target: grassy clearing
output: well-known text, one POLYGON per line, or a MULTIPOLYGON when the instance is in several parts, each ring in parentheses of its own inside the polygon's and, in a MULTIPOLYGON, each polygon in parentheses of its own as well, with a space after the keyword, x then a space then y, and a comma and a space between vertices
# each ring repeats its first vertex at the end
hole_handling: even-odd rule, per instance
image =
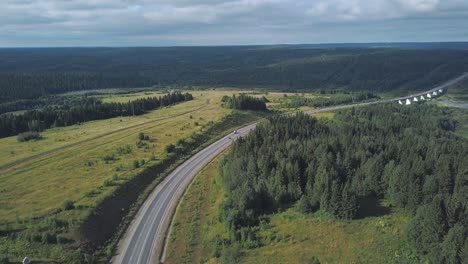
POLYGON ((467 139, 468 139, 468 109, 454 109, 453 117, 458 123, 456 128, 455 133, 456 134, 467 139))
POLYGON ((234 254, 237 263, 309 263, 315 256, 323 263, 415 263, 415 258, 406 243, 403 233, 410 219, 407 215, 397 210, 392 210, 388 213, 350 221, 336 220, 327 215, 320 212, 310 215, 301 214, 294 208, 273 215, 268 223, 262 224, 259 234, 262 247, 250 249, 239 249, 238 245, 229 243, 229 232, 224 223, 219 221, 219 209, 225 197, 222 181, 217 171, 220 157, 207 166, 196 178, 184 197, 176 213, 174 224, 169 240, 166 263, 228 263, 233 260, 234 254))
MULTIPOLYGON (((199 263, 207 261, 213 249, 208 241, 215 236, 224 231, 224 226, 220 223, 216 221, 218 214, 218 209, 224 197, 224 190, 217 172, 219 162, 225 154, 222 154, 206 166, 196 177, 184 196, 177 209, 170 235, 166 258, 166 263, 199 263)), ((225 236, 229 235, 226 232, 225 236)))
POLYGON ((148 164, 156 162, 166 155, 164 147, 168 144, 174 144, 179 140, 201 131, 211 124, 218 121, 231 111, 220 107, 219 99, 222 93, 212 92, 204 95, 194 94, 195 100, 159 110, 155 110, 148 114, 136 117, 117 118, 88 122, 81 125, 51 129, 42 133, 43 140, 18 143, 15 137, 0 139, 0 165, 19 161, 23 159, 33 157, 1 172, 0 181, 2 182, 0 196, 2 203, 0 210, 0 223, 9 223, 46 216, 61 206, 62 202, 67 199, 73 200, 76 206, 89 207, 97 203, 104 197, 112 193, 114 186, 135 176, 148 164), (149 136, 149 140, 138 143, 139 132, 149 136), (140 161, 145 160, 146 165, 137 167, 133 164, 135 160, 140 161), (129 151, 121 149, 129 147, 129 151))
POLYGON ((394 212, 384 216, 348 221, 339 221, 319 213, 309 216, 303 215, 293 209, 272 216, 270 224, 263 226, 261 232, 263 247, 251 250, 246 250, 243 257, 244 263, 305 263, 310 261, 312 256, 316 257, 323 263, 394 263, 411 262, 413 257, 405 243, 403 233, 407 225, 409 218, 400 212, 394 212))
POLYGON ((320 112, 318 113, 312 113, 311 115, 319 119, 322 118, 324 118, 333 119, 335 115, 335 112, 320 112))

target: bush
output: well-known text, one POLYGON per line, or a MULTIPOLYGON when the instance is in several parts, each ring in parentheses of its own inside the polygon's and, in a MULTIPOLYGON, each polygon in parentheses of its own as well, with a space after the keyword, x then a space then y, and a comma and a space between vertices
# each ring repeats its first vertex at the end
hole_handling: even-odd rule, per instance
POLYGON ((318 258, 314 256, 310 257, 310 258, 308 262, 310 264, 320 264, 320 262, 318 258))
POLYGON ((147 146, 148 144, 145 142, 141 140, 138 140, 136 144, 137 148, 142 148, 147 146))
POLYGON ((17 141, 20 142, 26 142, 32 140, 39 140, 43 138, 39 132, 24 132, 26 133, 22 133, 17 136, 17 141))
POLYGON ((64 201, 62 207, 65 210, 71 210, 75 208, 74 203, 72 200, 68 199, 64 201))
POLYGON ((140 162, 140 166, 144 166, 145 165, 145 161, 143 158, 140 162))
POLYGON ((116 167, 116 171, 120 171, 124 170, 124 167, 120 164, 116 167))
POLYGON ((124 155, 128 154, 132 152, 131 146, 127 144, 127 145, 118 148, 118 152, 120 155, 124 155))
POLYGON ((239 247, 237 246, 232 246, 230 247, 224 248, 221 254, 222 259, 222 263, 239 263, 242 253, 239 247))
POLYGON ((139 161, 138 160, 134 160, 133 163, 133 168, 135 169, 140 167, 139 161))
POLYGON ((306 196, 304 195, 303 194, 297 203, 297 208, 300 212, 305 213, 303 214, 309 213, 313 211, 313 207, 310 204, 306 196))
POLYGON ((111 186, 112 185, 112 181, 109 179, 105 179, 103 182, 103 186, 106 187, 111 186))
POLYGON ((170 144, 165 147, 165 151, 168 153, 171 153, 175 151, 175 146, 174 144, 170 144))
POLYGON ((115 157, 114 154, 108 154, 103 157, 103 162, 104 160, 107 164, 109 161, 115 161, 115 157))
POLYGON ((186 144, 186 141, 183 139, 179 139, 178 141, 177 139, 176 145, 178 146, 182 146, 186 144))
POLYGON ((144 134, 145 133, 140 132, 138 138, 140 141, 146 140, 146 141, 150 140, 149 136, 144 134))

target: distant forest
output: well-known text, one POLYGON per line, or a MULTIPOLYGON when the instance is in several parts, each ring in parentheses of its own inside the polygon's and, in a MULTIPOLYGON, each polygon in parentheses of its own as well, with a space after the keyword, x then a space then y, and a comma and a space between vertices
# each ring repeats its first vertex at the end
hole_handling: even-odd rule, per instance
POLYGON ((266 215, 288 208, 294 204, 305 213, 321 210, 338 218, 351 219, 357 217, 360 201, 373 197, 386 199, 394 206, 404 208, 413 216, 407 231, 408 240, 423 258, 428 258, 431 263, 464 263, 468 256, 468 142, 452 133, 457 124, 446 112, 450 110, 428 105, 404 108, 393 105, 382 105, 338 112, 333 120, 319 120, 304 114, 298 114, 292 117, 284 116, 273 117, 257 126, 255 131, 235 143, 232 152, 222 161, 220 172, 228 192, 228 198, 223 206, 221 217, 230 229, 232 239, 249 248, 258 246, 256 235, 259 224, 267 219, 266 215))
POLYGON ((398 90, 404 91, 426 89, 462 73, 468 70, 468 50, 449 50, 374 48, 335 48, 319 49, 312 46, 251 46, 249 47, 189 47, 159 48, 54 48, 32 49, 0 49, 0 102, 22 99, 36 98, 43 95, 62 93, 70 91, 106 88, 123 88, 161 86, 229 86, 274 88, 284 90, 330 90, 338 89, 352 91, 384 92, 398 90))

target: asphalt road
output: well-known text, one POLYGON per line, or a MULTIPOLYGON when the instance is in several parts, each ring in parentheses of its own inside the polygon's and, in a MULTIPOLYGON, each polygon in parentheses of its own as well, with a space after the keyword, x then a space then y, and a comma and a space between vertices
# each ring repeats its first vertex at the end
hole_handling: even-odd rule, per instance
POLYGON ((173 213, 181 196, 195 175, 208 163, 212 160, 230 145, 237 138, 245 135, 250 131, 255 128, 256 124, 252 124, 238 130, 236 134, 232 133, 222 138, 196 154, 177 168, 163 180, 148 198, 137 214, 119 245, 117 251, 117 255, 113 258, 112 263, 138 264, 141 263, 159 263, 159 259, 162 254, 162 250, 165 237, 172 218, 173 213))
MULTIPOLYGON (((124 236, 119 243, 116 254, 111 262, 118 264, 122 263, 127 264, 136 264, 159 263, 163 254, 165 239, 172 219, 173 213, 179 200, 195 175, 208 163, 229 146, 237 138, 245 135, 250 131, 255 128, 256 124, 252 124, 238 130, 238 134, 231 134, 224 137, 201 151, 182 164, 163 180, 151 194, 141 208, 130 225, 124 236)), ((309 111, 309 113, 325 112, 354 107, 392 102, 405 99, 413 96, 417 96, 440 89, 444 89, 468 76, 468 72, 463 75, 449 81, 444 84, 426 91, 422 93, 396 98, 377 101, 330 107, 309 111)))

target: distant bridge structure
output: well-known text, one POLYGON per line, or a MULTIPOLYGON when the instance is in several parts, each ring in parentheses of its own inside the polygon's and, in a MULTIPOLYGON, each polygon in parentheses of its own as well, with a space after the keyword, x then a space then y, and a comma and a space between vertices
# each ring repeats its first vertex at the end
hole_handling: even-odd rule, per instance
POLYGON ((467 77, 468 77, 468 72, 460 76, 430 90, 429 90, 419 93, 398 98, 392 100, 398 102, 398 104, 403 105, 412 105, 410 104, 434 99, 442 95, 447 91, 448 87, 458 82, 467 77))

